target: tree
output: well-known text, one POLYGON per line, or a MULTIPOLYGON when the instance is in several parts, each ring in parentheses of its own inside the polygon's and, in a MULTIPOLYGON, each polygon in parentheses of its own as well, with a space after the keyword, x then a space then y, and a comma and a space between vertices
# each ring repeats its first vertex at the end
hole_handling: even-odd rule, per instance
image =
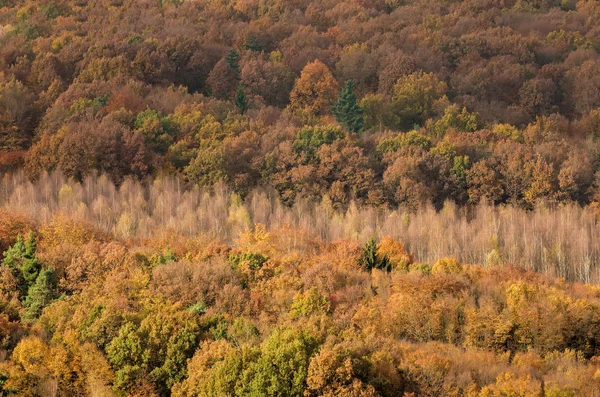
POLYGON ((22 235, 18 234, 16 241, 12 247, 11 247, 3 253, 4 258, 1 264, 11 269, 16 276, 20 273, 20 269, 23 261, 25 252, 26 252, 25 243, 22 235))
POLYGON ((25 244, 25 251, 23 257, 24 261, 21 267, 22 276, 24 281, 24 288, 29 289, 33 283, 37 280, 41 267, 36 255, 37 247, 34 233, 30 232, 26 243, 25 244))
POLYGON ((349 131, 357 133, 362 131, 364 124, 363 109, 358 105, 356 96, 354 92, 354 83, 349 79, 341 91, 338 99, 332 108, 332 112, 336 120, 346 127, 349 131))
POLYGON ((231 99, 232 95, 234 94, 239 83, 239 74, 237 68, 233 68, 226 59, 221 59, 214 67, 209 74, 207 79, 207 83, 210 89, 212 95, 219 99, 231 99))
POLYGON ((420 125, 433 115, 436 103, 444 97, 448 88, 446 83, 440 80, 435 74, 420 71, 406 76, 400 77, 394 86, 394 94, 392 100, 394 110, 398 119, 396 124, 403 128, 411 128, 416 124, 420 125))
POLYGON ((248 108, 248 101, 245 93, 243 89, 239 87, 235 95, 234 100, 236 106, 243 116, 246 112, 248 108))
POLYGON ((336 351, 328 348, 324 348, 311 358, 307 380, 307 389, 304 396, 311 397, 332 397, 336 396, 351 397, 375 397, 379 395, 373 386, 365 383, 357 377, 363 374, 357 374, 357 370, 361 371, 366 365, 363 357, 353 357, 347 352, 336 351))
POLYGON ((294 84, 295 76, 288 66, 281 62, 275 59, 266 60, 261 57, 247 59, 243 64, 241 72, 241 83, 247 91, 248 96, 260 96, 268 105, 285 107, 289 101, 291 91, 294 84))
POLYGON ((458 105, 451 105, 444 110, 444 115, 438 120, 434 122, 432 120, 428 120, 427 124, 427 128, 434 137, 440 138, 444 136, 449 130, 453 129, 460 132, 472 132, 476 131, 478 127, 477 114, 475 113, 469 113, 464 106, 460 112, 458 105))
POLYGON ((375 269, 379 269, 384 270, 388 272, 392 270, 392 265, 387 255, 379 255, 379 247, 375 239, 371 237, 365 244, 362 249, 361 256, 359 260, 359 265, 367 270, 375 269))
POLYGON ((29 288, 27 296, 25 300, 24 305, 27 309, 23 316, 23 321, 32 321, 39 317, 41 311, 55 299, 57 295, 56 291, 57 281, 54 269, 50 268, 45 268, 39 272, 34 284, 29 288))
POLYGON ((318 346, 317 339, 307 332, 290 329, 278 329, 261 345, 261 354, 257 361, 251 364, 243 374, 243 380, 244 386, 242 390, 238 390, 238 395, 242 395, 243 390, 245 395, 257 396, 290 397, 303 397, 304 393, 310 358, 315 352, 318 346))
POLYGON ((240 70, 239 69, 238 61, 239 57, 239 53, 235 50, 234 49, 230 50, 225 58, 225 60, 230 67, 236 71, 240 70))
POLYGON ((142 134, 144 137, 146 146, 158 153, 162 154, 166 153, 169 147, 173 142, 173 131, 167 119, 161 118, 159 113, 155 110, 151 109, 146 109, 137 115, 134 122, 135 131, 142 134))
POLYGON ((23 298, 31 286, 35 283, 41 268, 36 254, 37 250, 34 233, 30 231, 26 243, 21 234, 18 235, 17 240, 13 246, 4 252, 4 258, 1 265, 8 267, 19 281, 19 285, 23 298))
POLYGON ((294 112, 302 114, 303 113, 311 115, 323 115, 327 113, 334 102, 338 91, 338 84, 325 64, 317 60, 306 65, 302 71, 301 76, 297 79, 290 95, 290 109, 294 112))
POLYGON ((299 155, 304 155, 306 160, 310 161, 316 157, 318 151, 322 145, 330 144, 337 140, 344 138, 344 132, 339 129, 339 127, 331 126, 320 126, 310 127, 306 126, 299 131, 292 146, 295 152, 299 155))

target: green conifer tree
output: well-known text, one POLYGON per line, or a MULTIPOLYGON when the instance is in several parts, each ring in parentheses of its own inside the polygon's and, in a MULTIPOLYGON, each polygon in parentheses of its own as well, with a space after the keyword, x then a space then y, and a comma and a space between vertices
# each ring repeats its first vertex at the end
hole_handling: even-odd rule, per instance
POLYGON ((363 109, 359 106, 354 90, 354 83, 349 80, 342 89, 338 99, 332 108, 332 113, 337 121, 348 129, 349 131, 358 133, 363 130, 364 122, 363 109))
POLYGON ((37 246, 34 233, 30 231, 27 241, 24 246, 23 261, 21 265, 21 271, 23 283, 23 291, 27 291, 36 280, 41 269, 41 266, 36 255, 37 251, 37 246))
POLYGON ((245 114, 248 108, 248 101, 246 96, 242 88, 239 88, 236 93, 234 99, 235 104, 238 109, 242 115, 245 114))
POLYGON ((28 236, 27 242, 25 244, 25 257, 28 258, 32 258, 36 255, 37 249, 37 245, 35 235, 33 232, 30 232, 28 236))
POLYGON ((239 58, 239 53, 235 50, 232 49, 227 55, 225 58, 225 60, 231 68, 237 71, 239 70, 238 60, 239 58))
POLYGON ((26 250, 25 243, 22 235, 19 234, 16 241, 14 245, 5 251, 3 254, 4 257, 2 261, 2 265, 10 268, 15 276, 20 278, 21 274, 21 267, 22 263, 26 250))
POLYGON ((37 257, 37 246, 35 238, 35 234, 31 232, 28 237, 26 243, 22 235, 18 235, 17 240, 14 245, 4 252, 4 257, 2 261, 2 265, 10 268, 13 274, 19 281, 19 288, 21 292, 21 296, 24 297, 30 286, 34 284, 41 268, 40 264, 37 257))
POLYGON ((54 269, 51 268, 47 268, 40 271, 33 285, 29 288, 27 296, 25 300, 24 305, 27 309, 23 315, 23 321, 34 321, 40 314, 42 310, 56 298, 56 293, 57 281, 54 269))
POLYGON ((378 251, 379 247, 374 238, 372 238, 366 242, 362 249, 362 253, 358 264, 367 270, 370 270, 374 268, 384 270, 388 272, 392 270, 391 263, 387 256, 380 256, 377 251, 378 251))

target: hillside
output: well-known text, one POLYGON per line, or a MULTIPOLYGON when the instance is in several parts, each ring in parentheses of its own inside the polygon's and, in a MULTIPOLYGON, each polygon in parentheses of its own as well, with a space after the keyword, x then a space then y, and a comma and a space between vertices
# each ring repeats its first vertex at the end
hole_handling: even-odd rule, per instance
POLYGON ((600 397, 600 1, 587 0, 0 0, 0 396, 53 397, 453 397, 600 397))
POLYGON ((280 1, 276 0, 162 1, 157 0, 31 1, 3 0, 0 4, 0 146, 4 151, 0 163, 6 171, 24 165, 30 178, 55 168, 79 181, 99 170, 119 185, 127 175, 139 178, 160 174, 176 174, 193 185, 210 185, 223 180, 243 196, 255 187, 273 187, 288 206, 299 197, 313 199, 327 195, 340 209, 351 202, 377 206, 418 205, 430 201, 438 210, 447 199, 464 206, 485 201, 531 208, 541 201, 587 204, 597 201, 598 141, 600 113, 599 5, 595 0, 502 0, 428 1, 424 0, 280 1))
POLYGON ((32 224, 27 219, 5 213, 0 216, 2 242, 7 243, 6 233, 26 232, 6 252, 1 268, 0 337, 5 359, 0 363, 1 385, 4 395, 35 396, 163 396, 248 396, 597 396, 600 389, 600 371, 598 335, 600 320, 600 287, 582 284, 575 284, 502 265, 479 266, 458 263, 454 258, 443 258, 431 264, 417 263, 400 242, 387 238, 361 245, 345 239, 327 243, 300 229, 280 228, 269 231, 259 224, 241 233, 230 246, 218 240, 172 236, 121 240, 62 214, 48 223, 32 224))

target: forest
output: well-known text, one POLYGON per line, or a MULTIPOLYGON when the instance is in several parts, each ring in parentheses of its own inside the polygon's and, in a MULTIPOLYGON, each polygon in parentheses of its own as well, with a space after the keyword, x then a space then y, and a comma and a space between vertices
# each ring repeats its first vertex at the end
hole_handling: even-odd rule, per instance
POLYGON ((351 204, 385 207, 432 205, 439 210, 447 200, 462 206, 484 201, 530 209, 540 202, 593 204, 599 201, 600 69, 600 6, 597 1, 549 0, 359 0, 343 1, 221 0, 207 1, 155 0, 0 1, 0 166, 4 172, 23 168, 32 180, 45 171, 57 170, 78 181, 101 172, 118 185, 129 176, 138 179, 159 175, 176 175, 191 185, 208 186, 224 181, 243 197, 257 187, 274 189, 288 206, 299 198, 318 199, 326 195, 339 210, 351 204))
POLYGON ((265 397, 453 397, 600 397, 600 2, 591 0, 0 0, 0 396, 39 397, 265 397))

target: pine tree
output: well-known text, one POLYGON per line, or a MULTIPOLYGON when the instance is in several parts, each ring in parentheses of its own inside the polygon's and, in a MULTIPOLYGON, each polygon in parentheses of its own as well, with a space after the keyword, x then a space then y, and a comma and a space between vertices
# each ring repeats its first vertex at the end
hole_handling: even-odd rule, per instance
POLYGON ((38 276, 41 269, 41 266, 36 256, 30 258, 25 258, 21 267, 22 279, 24 283, 23 290, 26 291, 36 280, 38 276))
POLYGON ((332 112, 336 120, 347 128, 349 131, 358 133, 358 132, 362 131, 364 124, 363 109, 358 105, 356 96, 354 92, 354 83, 351 81, 347 81, 341 91, 338 99, 332 108, 332 112))
POLYGON ((25 257, 28 258, 32 258, 36 255, 37 249, 37 244, 35 238, 35 234, 31 231, 28 236, 27 242, 25 244, 25 257))
POLYGON ((36 255, 37 251, 37 246, 34 233, 30 231, 27 241, 24 246, 23 262, 21 266, 21 271, 23 282, 24 280, 23 290, 27 291, 31 285, 35 282, 41 269, 41 266, 38 260, 36 255))
POLYGON ((392 271, 391 263, 387 255, 382 256, 378 254, 379 246, 373 238, 366 242, 362 249, 361 257, 359 260, 359 265, 368 270, 375 268, 387 271, 392 271))
POLYGON ((228 65, 233 69, 237 71, 239 70, 239 66, 237 62, 239 57, 239 53, 235 50, 231 50, 227 55, 225 59, 228 65))
POLYGON ((2 261, 2 265, 10 268, 13 274, 19 281, 19 287, 22 298, 31 285, 35 282, 41 268, 40 264, 37 257, 37 246, 34 233, 30 232, 26 243, 22 235, 18 235, 17 240, 13 246, 4 252, 4 257, 2 261))
POLYGON ((247 98, 244 92, 241 88, 239 88, 236 93, 234 99, 235 104, 238 109, 243 116, 246 112, 248 108, 248 103, 247 98))
POLYGON ((25 300, 24 305, 27 309, 23 316, 23 321, 33 321, 39 316, 42 310, 56 298, 56 293, 57 281, 54 269, 50 268, 46 268, 39 272, 34 284, 29 288, 27 296, 25 300))
POLYGON ((18 234, 15 244, 3 253, 4 257, 2 261, 2 265, 10 268, 15 276, 20 277, 22 260, 23 260, 26 250, 25 243, 22 235, 18 234))

